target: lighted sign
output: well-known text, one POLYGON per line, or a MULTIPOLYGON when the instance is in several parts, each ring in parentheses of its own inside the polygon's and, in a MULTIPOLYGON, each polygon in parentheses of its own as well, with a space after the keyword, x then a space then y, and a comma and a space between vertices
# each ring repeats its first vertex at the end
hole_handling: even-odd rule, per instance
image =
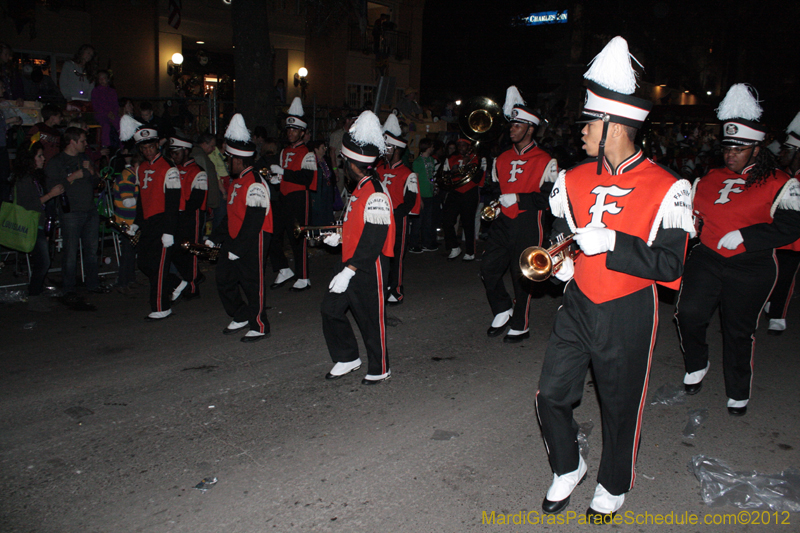
POLYGON ((534 13, 524 16, 519 17, 514 21, 515 25, 534 26, 539 25, 568 23, 568 10, 562 10, 560 11, 551 11, 534 13))

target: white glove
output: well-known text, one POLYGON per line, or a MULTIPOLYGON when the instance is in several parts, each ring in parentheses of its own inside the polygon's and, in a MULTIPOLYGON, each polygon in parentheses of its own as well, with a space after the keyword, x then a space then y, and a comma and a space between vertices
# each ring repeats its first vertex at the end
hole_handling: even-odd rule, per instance
POLYGON ((570 257, 566 257, 562 262, 559 267, 559 269, 555 272, 554 277, 563 282, 566 282, 573 278, 574 274, 574 260, 570 257))
POLYGON ((604 228, 590 227, 589 226, 582 228, 578 228, 574 239, 583 252, 588 256, 596 255, 602 253, 614 250, 616 237, 615 231, 604 228))
POLYGON ((204 244, 209 247, 215 247, 215 244, 209 239, 205 239, 204 244))
POLYGON ((126 198, 122 200, 122 205, 127 208, 131 208, 135 207, 137 202, 135 198, 126 198))
POLYGON ((356 272, 348 267, 346 267, 332 279, 329 285, 330 292, 335 293, 344 293, 348 287, 350 279, 354 276, 356 272))
POLYGON ((274 164, 270 166, 270 173, 273 174, 281 175, 281 177, 284 173, 284 169, 280 166, 274 164))
POLYGON ((499 201, 502 206, 507 208, 517 203, 517 199, 516 194, 500 194, 499 201))
POLYGON ((239 258, 240 257, 236 255, 231 252, 228 252, 228 259, 232 261, 238 260, 239 258))
POLYGON ((167 248, 172 246, 174 243, 174 239, 173 235, 169 234, 162 234, 161 240, 162 242, 163 247, 167 248))
POLYGON ((341 242, 341 235, 338 233, 334 233, 325 237, 323 241, 328 246, 334 247, 338 246, 341 242))
POLYGON ((278 185, 280 184, 282 180, 282 176, 280 175, 274 175, 270 177, 269 182, 273 185, 278 185))
POLYGON ((739 230, 735 230, 728 233, 721 238, 717 246, 718 250, 724 247, 729 250, 735 250, 739 245, 743 243, 743 236, 739 230))
POLYGON ((131 224, 127 230, 127 234, 131 236, 135 236, 136 232, 138 231, 139 227, 137 224, 131 224))

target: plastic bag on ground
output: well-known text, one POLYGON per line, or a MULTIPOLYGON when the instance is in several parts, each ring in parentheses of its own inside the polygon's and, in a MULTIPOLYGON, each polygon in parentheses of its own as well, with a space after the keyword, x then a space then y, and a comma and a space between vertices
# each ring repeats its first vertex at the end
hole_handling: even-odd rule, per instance
POLYGON ((593 422, 585 422, 587 423, 580 424, 577 436, 577 440, 579 444, 579 449, 580 453, 585 459, 588 457, 589 447, 588 437, 589 437, 592 431, 593 427, 593 422))
POLYGON ((683 437, 688 438, 695 438, 697 428, 699 428, 706 419, 708 415, 708 408, 700 408, 698 409, 693 409, 688 411, 688 419, 683 431, 683 437))
POLYGON ((651 405, 668 405, 668 406, 685 403, 686 399, 685 398, 686 394, 682 384, 679 386, 672 384, 664 384, 654 394, 651 401, 651 405))
POLYGON ((776 511, 800 512, 800 470, 789 468, 778 474, 761 474, 755 471, 743 472, 734 472, 725 462, 703 455, 695 455, 689 462, 689 469, 701 483, 701 494, 704 502, 711 506, 733 506, 743 509, 760 509, 776 511))

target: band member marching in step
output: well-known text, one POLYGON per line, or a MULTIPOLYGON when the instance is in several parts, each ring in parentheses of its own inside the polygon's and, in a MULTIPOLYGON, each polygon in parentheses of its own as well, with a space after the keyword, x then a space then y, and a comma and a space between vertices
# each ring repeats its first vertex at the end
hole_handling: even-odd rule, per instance
POLYGON ((658 301, 656 282, 673 282, 681 276, 687 237, 693 230, 690 201, 690 184, 648 159, 633 142, 653 103, 633 96, 636 84, 626 40, 615 36, 594 60, 585 76, 589 81, 582 119, 584 150, 592 159, 560 174, 549 199, 555 217, 553 233, 576 233, 575 241, 582 252, 574 260, 567 258, 555 277, 567 282, 561 306, 557 312, 543 364, 536 401, 537 412, 554 476, 541 508, 547 513, 558 513, 569 504, 571 493, 587 475, 587 465, 579 452, 573 409, 582 397, 586 373, 591 362, 601 407, 603 446, 594 495, 586 514, 590 522, 609 522, 633 486, 650 366, 658 325, 658 301))
POLYGON ((337 233, 326 237, 324 242, 331 246, 342 245, 342 263, 329 285, 321 306, 323 331, 329 352, 334 365, 325 379, 333 380, 359 369, 361 365, 356 337, 346 314, 349 308, 363 337, 368 359, 368 372, 361 384, 374 385, 391 377, 386 340, 384 305, 387 271, 394 249, 395 227, 390 199, 374 167, 377 158, 387 151, 379 119, 371 111, 364 111, 344 136, 342 150, 347 176, 347 186, 351 194, 346 206, 341 236, 337 233))
POLYGON ((295 225, 305 226, 309 224, 310 208, 309 191, 317 191, 317 167, 315 154, 309 151, 303 141, 303 136, 308 124, 303 120, 304 112, 300 98, 296 97, 290 107, 286 121, 286 133, 289 145, 280 152, 280 165, 271 165, 270 170, 271 175, 270 184, 279 185, 280 195, 273 204, 275 208, 275 229, 270 250, 270 258, 273 270, 279 273, 271 287, 274 290, 296 276, 295 272, 290 269, 283 248, 283 237, 286 233, 290 239, 297 279, 290 290, 297 292, 310 288, 307 240, 301 237, 296 237, 293 232, 295 225))
POLYGON ((745 415, 749 403, 753 373, 755 334, 761 312, 774 286, 777 272, 774 249, 800 239, 800 188, 797 181, 779 169, 770 151, 762 147, 766 129, 758 122, 763 110, 746 84, 736 84, 730 88, 716 113, 722 123, 724 168, 713 169, 694 183, 693 204, 701 241, 692 250, 686 262, 686 270, 676 308, 676 316, 685 365, 684 388, 689 395, 698 393, 709 367, 709 348, 706 337, 711 318, 719 307, 723 342, 722 360, 728 411, 733 416, 745 415))
POLYGON ((416 174, 403 164, 402 159, 408 143, 403 137, 396 115, 390 113, 383 127, 386 149, 385 159, 381 159, 376 169, 385 188, 389 193, 393 208, 393 213, 396 231, 394 249, 394 255, 390 260, 390 264, 387 291, 388 295, 387 300, 388 305, 399 305, 404 301, 403 280, 403 265, 407 228, 407 215, 419 215, 421 199, 416 174))
POLYGON ((448 260, 455 260, 462 252, 459 242, 459 238, 455 231, 456 222, 459 217, 465 240, 462 261, 471 261, 475 259, 475 221, 479 199, 479 189, 484 183, 486 164, 485 159, 479 160, 477 155, 471 152, 472 142, 464 137, 457 140, 457 152, 446 159, 442 170, 446 172, 465 167, 471 164, 481 165, 481 171, 476 174, 476 178, 448 192, 443 205, 442 217, 446 247, 450 250, 448 260))
POLYGON ((264 259, 269 246, 273 223, 270 203, 269 188, 259 174, 253 171, 256 147, 251 139, 241 113, 233 116, 225 134, 225 152, 228 156, 229 172, 232 178, 228 191, 226 223, 221 224, 206 244, 212 246, 222 243, 216 268, 216 278, 219 295, 226 312, 233 320, 223 331, 223 335, 230 335, 249 327, 249 331, 240 340, 245 343, 253 343, 268 337, 270 332, 264 301, 264 259))
POLYGON ((481 266, 481 275, 494 318, 487 332, 488 337, 500 336, 508 325, 510 330, 503 340, 508 343, 519 342, 529 337, 530 283, 523 277, 519 264, 519 258, 523 250, 530 246, 542 246, 544 213, 549 207, 549 194, 558 175, 557 161, 537 146, 532 137, 541 119, 532 109, 526 106, 516 87, 512 86, 507 89, 506 99, 503 109, 506 117, 511 123, 509 135, 513 146, 496 158, 492 171, 492 180, 500 186, 500 213, 491 226, 481 266), (515 300, 507 293, 503 277, 510 268, 515 300))
MULTIPOLYGON (((778 265, 778 274, 775 285, 765 310, 769 319, 768 334, 776 336, 781 335, 786 328, 786 316, 795 286, 795 281, 800 265, 800 240, 776 250, 776 257, 778 265)), ((779 164, 783 170, 796 179, 800 178, 800 113, 798 113, 787 129, 787 137, 779 153, 779 164)))
POLYGON ((172 288, 169 282, 169 272, 172 261, 172 252, 178 225, 178 214, 181 197, 181 185, 179 171, 160 155, 158 143, 158 132, 152 127, 140 124, 128 115, 123 115, 120 124, 120 139, 124 142, 133 138, 144 160, 138 167, 136 179, 140 191, 136 217, 133 225, 128 229, 132 236, 141 227, 141 235, 137 248, 139 268, 150 280, 150 302, 151 312, 146 318, 147 322, 165 319, 171 315, 171 302, 172 288))
MULTIPOLYGON (((171 137, 169 141, 170 156, 180 172, 181 184, 181 192, 180 209, 178 217, 177 239, 179 243, 187 242, 196 243, 201 242, 205 223, 206 202, 208 193, 207 174, 189 155, 192 148, 192 142, 180 133, 171 137)), ((173 279, 173 285, 172 302, 182 297, 185 301, 199 297, 199 282, 204 279, 198 268, 198 259, 196 255, 184 253, 180 249, 173 259, 182 280, 173 279)))

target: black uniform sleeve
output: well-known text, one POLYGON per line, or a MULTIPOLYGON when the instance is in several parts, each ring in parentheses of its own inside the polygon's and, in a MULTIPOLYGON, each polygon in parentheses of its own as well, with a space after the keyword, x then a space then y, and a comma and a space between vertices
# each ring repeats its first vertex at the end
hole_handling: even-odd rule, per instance
POLYGON ((417 193, 413 191, 406 190, 403 198, 403 203, 399 206, 394 209, 394 214, 398 217, 403 217, 408 215, 413 207, 416 201, 417 193))
POLYGON ((205 199, 207 194, 207 190, 197 189, 192 189, 190 196, 185 205, 185 211, 195 211, 200 209, 205 199))
POLYGON ((346 263, 345 266, 351 265, 360 270, 368 270, 377 260, 382 250, 390 226, 386 224, 381 224, 365 223, 359 242, 353 255, 346 263))
POLYGON ((307 187, 311 185, 314 175, 314 170, 304 169, 295 171, 286 169, 284 172, 283 180, 307 187))
POLYGON ((217 227, 213 229, 211 235, 210 233, 209 239, 216 245, 220 245, 224 242, 229 239, 228 224, 228 217, 226 213, 221 222, 217 227))
POLYGON ((608 269, 651 280, 667 282, 676 280, 682 275, 688 234, 682 228, 668 229, 660 228, 652 245, 648 247, 646 242, 640 238, 620 231, 616 231, 616 241, 614 251, 607 252, 606 265, 608 269))
POLYGON ((522 193, 518 193, 518 200, 519 208, 526 211, 535 210, 545 210, 549 209, 549 196, 554 184, 549 182, 543 184, 541 192, 522 193))
POLYGON ((775 211, 772 222, 752 225, 741 229, 740 231, 744 240, 744 246, 747 252, 760 251, 780 247, 794 242, 800 238, 800 211, 779 208, 775 211))

